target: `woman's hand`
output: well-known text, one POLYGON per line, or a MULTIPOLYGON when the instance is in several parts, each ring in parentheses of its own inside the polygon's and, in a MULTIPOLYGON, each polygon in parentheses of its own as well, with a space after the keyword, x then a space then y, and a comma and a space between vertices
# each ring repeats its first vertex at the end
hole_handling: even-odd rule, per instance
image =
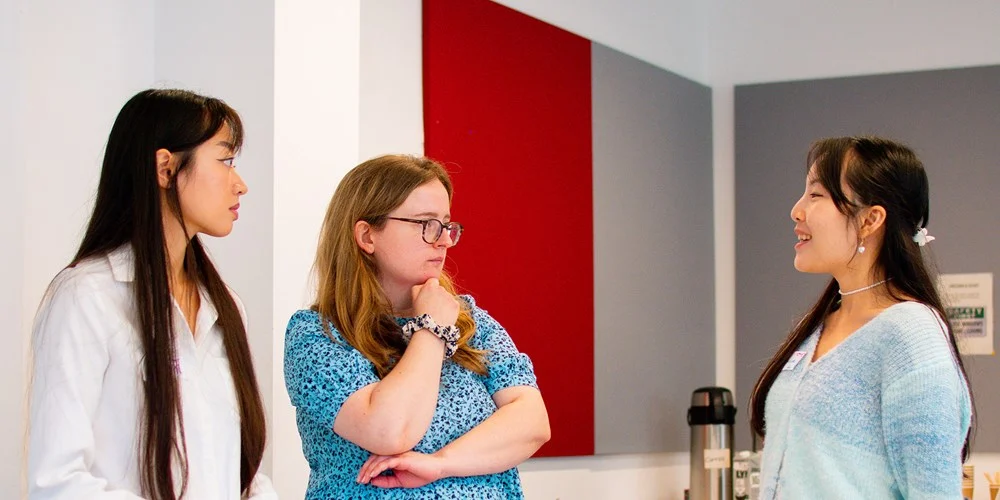
POLYGON ((411 291, 415 316, 429 314, 436 324, 440 326, 447 326, 454 325, 457 320, 459 309, 458 299, 442 287, 437 278, 430 278, 423 284, 412 287, 411 291))
POLYGON ((442 478, 441 458, 431 455, 410 451, 402 454, 390 456, 372 455, 363 465, 356 480, 360 483, 383 488, 418 488, 442 478), (379 475, 388 470, 392 470, 393 475, 379 475))

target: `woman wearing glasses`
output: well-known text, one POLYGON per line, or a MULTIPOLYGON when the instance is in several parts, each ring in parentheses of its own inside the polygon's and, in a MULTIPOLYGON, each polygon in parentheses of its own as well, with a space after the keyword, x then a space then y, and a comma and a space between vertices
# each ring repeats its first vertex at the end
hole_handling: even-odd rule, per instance
POLYGON ((550 438, 547 414, 528 356, 517 351, 506 331, 468 296, 458 296, 443 266, 448 249, 460 241, 462 225, 450 220, 451 182, 443 167, 430 159, 405 156, 382 156, 360 164, 345 176, 332 198, 322 228, 315 266, 318 274, 317 300, 311 308, 292 315, 285 336, 285 384, 297 413, 297 423, 311 472, 306 498, 523 498, 516 467, 550 438))

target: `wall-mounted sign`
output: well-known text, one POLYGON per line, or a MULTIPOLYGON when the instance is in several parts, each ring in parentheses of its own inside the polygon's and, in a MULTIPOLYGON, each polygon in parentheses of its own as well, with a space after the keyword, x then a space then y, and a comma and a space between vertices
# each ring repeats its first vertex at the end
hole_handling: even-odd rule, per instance
POLYGON ((944 302, 946 312, 961 353, 968 355, 972 354, 991 355, 995 354, 993 338, 993 273, 972 273, 968 274, 940 274, 939 291, 944 302))

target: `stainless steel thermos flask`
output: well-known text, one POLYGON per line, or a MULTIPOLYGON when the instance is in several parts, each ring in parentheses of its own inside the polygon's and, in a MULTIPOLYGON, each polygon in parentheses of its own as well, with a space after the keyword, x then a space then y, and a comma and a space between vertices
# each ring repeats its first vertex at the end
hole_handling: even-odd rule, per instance
POLYGON ((733 474, 732 470, 733 450, 733 428, 736 412, 731 391, 720 387, 704 387, 693 391, 691 406, 688 411, 687 418, 690 429, 691 442, 690 459, 690 500, 733 500, 733 474))

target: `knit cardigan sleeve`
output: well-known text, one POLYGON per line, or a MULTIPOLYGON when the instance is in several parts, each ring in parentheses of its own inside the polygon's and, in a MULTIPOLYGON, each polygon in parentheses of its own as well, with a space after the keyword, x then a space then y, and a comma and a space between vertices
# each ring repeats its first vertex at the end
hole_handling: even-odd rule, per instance
POLYGON ((961 450, 963 446, 971 412, 965 383, 952 359, 939 356, 920 357, 920 353, 910 353, 917 355, 911 361, 910 368, 889 379, 883 389, 882 400, 883 427, 890 468, 894 476, 902 497, 908 499, 953 499, 961 487, 961 450))

